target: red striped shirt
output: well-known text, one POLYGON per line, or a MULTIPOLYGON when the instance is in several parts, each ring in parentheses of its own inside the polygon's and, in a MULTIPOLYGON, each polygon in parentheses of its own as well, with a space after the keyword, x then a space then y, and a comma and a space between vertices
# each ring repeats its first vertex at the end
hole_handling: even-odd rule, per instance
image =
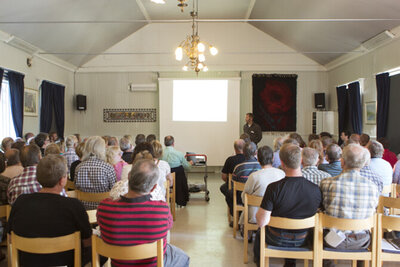
MULTIPOLYGON (((138 244, 150 243, 162 238, 164 242, 164 253, 165 255, 167 241, 166 239, 168 230, 172 227, 172 219, 169 208, 166 202, 160 201, 150 201, 150 195, 146 195, 138 198, 126 198, 121 196, 121 199, 117 200, 106 199, 99 204, 97 212, 98 223, 100 227, 102 238, 106 243, 123 246, 140 245, 138 244)), ((156 266, 156 257, 144 260, 128 261, 112 260, 113 266, 156 266)))

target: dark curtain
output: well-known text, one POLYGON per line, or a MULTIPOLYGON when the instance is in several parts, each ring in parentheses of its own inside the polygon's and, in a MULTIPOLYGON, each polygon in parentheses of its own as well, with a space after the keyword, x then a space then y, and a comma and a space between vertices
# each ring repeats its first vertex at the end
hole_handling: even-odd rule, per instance
POLYGON ((1 93, 1 88, 2 82, 4 71, 4 70, 0 68, 0 95, 1 93))
POLYGON ((48 133, 51 128, 53 116, 52 116, 54 108, 55 122, 57 129, 57 133, 60 138, 63 138, 64 130, 65 117, 64 112, 64 106, 65 86, 46 81, 43 81, 41 85, 41 103, 40 126, 40 131, 48 133))
POLYGON ((10 90, 12 115, 16 134, 17 137, 23 137, 23 126, 24 104, 24 74, 18 73, 19 72, 8 71, 8 75, 10 90))
POLYGON ((355 82, 348 85, 349 100, 349 104, 350 118, 352 126, 354 133, 361 134, 362 134, 362 117, 361 104, 360 87, 359 82, 355 82))
POLYGON ((390 88, 390 80, 389 73, 384 73, 376 75, 377 97, 377 115, 376 119, 377 127, 377 139, 382 137, 386 137, 387 132, 388 116, 389 110, 390 88))
POLYGON ((338 142, 340 146, 342 142, 343 142, 340 137, 340 135, 345 129, 346 118, 348 115, 346 111, 346 109, 348 101, 348 95, 347 91, 346 86, 340 86, 336 88, 337 92, 337 96, 338 114, 338 121, 339 137, 338 142))

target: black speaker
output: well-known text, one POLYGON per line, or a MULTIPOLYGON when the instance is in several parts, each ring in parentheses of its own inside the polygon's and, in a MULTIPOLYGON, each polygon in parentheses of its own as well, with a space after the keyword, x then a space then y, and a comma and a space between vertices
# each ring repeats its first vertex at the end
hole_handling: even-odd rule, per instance
POLYGON ((86 105, 86 96, 84 95, 76 95, 76 104, 77 110, 86 110, 87 106, 86 105))
POLYGON ((325 93, 316 93, 314 94, 314 98, 315 108, 318 109, 324 109, 325 107, 325 93))

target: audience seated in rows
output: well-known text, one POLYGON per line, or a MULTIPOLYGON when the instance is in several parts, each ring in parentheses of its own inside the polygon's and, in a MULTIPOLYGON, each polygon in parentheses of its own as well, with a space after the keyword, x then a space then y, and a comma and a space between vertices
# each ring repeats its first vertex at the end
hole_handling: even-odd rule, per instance
POLYGON ((185 206, 189 200, 189 193, 187 179, 184 170, 189 170, 193 162, 191 161, 187 161, 184 156, 182 152, 178 151, 174 148, 175 142, 173 136, 166 136, 164 139, 165 150, 164 148, 162 159, 168 163, 171 168, 171 172, 175 174, 176 204, 181 206, 185 206))
MULTIPOLYGON (((13 232, 20 236, 32 238, 39 237, 56 237, 71 234, 77 231, 81 232, 81 239, 84 247, 82 255, 82 267, 91 260, 90 249, 90 244, 92 231, 87 214, 83 206, 77 199, 60 196, 67 181, 67 168, 65 160, 61 155, 49 155, 42 159, 37 166, 37 180, 41 188, 39 192, 32 192, 22 195, 16 199, 11 211, 7 226, 7 233, 13 232)), ((73 251, 69 251, 55 254, 35 254, 19 252, 20 266, 73 266, 74 262, 74 256, 73 251)), ((39 154, 39 148, 35 145, 30 145, 35 147, 35 153, 39 154)))
POLYGON ((119 142, 121 151, 123 152, 122 157, 123 160, 129 164, 133 163, 132 162, 132 158, 133 148, 134 148, 132 144, 130 139, 126 137, 122 137, 119 142))
MULTIPOLYGON (((339 176, 325 179, 321 181, 321 188, 323 200, 323 207, 324 213, 330 216, 338 218, 355 219, 367 219, 375 213, 378 202, 379 194, 378 187, 371 181, 360 175, 360 169, 364 166, 369 154, 368 150, 359 145, 353 144, 348 144, 343 151, 343 172, 339 176)), ((369 231, 345 232, 338 234, 339 230, 331 229, 329 231, 336 235, 346 237, 338 245, 331 243, 324 239, 326 246, 339 249, 352 250, 365 249, 369 247, 371 239, 371 235, 369 231)), ((332 261, 324 261, 324 266, 333 266, 332 261)))
POLYGON ((116 181, 120 181, 121 179, 122 170, 125 165, 129 165, 123 160, 122 161, 121 155, 122 153, 119 147, 120 146, 108 146, 106 150, 106 162, 113 166, 116 176, 116 181))
POLYGON ((389 162, 386 161, 382 159, 383 154, 384 150, 382 144, 376 141, 372 140, 373 141, 370 141, 367 147, 370 153, 371 158, 369 166, 370 166, 371 170, 375 172, 375 173, 379 173, 382 179, 383 186, 386 186, 391 184, 392 183, 393 173, 392 167, 389 162))
MULTIPOLYGON (((123 246, 150 243, 162 238, 164 241, 164 266, 180 266, 184 267, 189 266, 189 257, 180 249, 172 245, 167 242, 167 234, 173 223, 168 204, 163 201, 152 200, 149 193, 157 187, 157 182, 159 178, 158 169, 153 160, 138 160, 133 166, 129 176, 129 192, 116 200, 106 199, 101 202, 98 207, 97 216, 102 238, 106 243, 123 246), (112 211, 118 209, 117 213, 112 211)), ((116 266, 128 265, 157 266, 155 258, 145 259, 146 260, 126 261, 112 259, 112 264, 116 266)))
MULTIPOLYGON (((286 144, 281 147, 280 153, 281 165, 286 177, 276 182, 269 184, 264 195, 261 205, 256 215, 257 223, 260 227, 268 225, 271 216, 301 219, 310 217, 314 215, 321 204, 321 192, 318 186, 302 177, 302 173, 300 168, 301 160, 301 147, 291 144, 286 144)), ((300 230, 289 230, 266 227, 265 241, 270 245, 288 247, 299 247, 305 245, 309 237, 309 229, 300 230)), ((255 261, 259 263, 260 249, 260 230, 256 235, 256 240, 254 244, 254 251, 255 261)), ((295 266, 295 260, 291 259, 285 259, 285 266, 295 266)))
POLYGON ((331 176, 330 174, 324 171, 322 171, 317 168, 317 164, 319 160, 319 154, 317 150, 307 147, 302 149, 302 160, 301 160, 303 168, 302 169, 302 176, 309 181, 319 186, 321 181, 322 180, 326 178, 331 176))
POLYGON ((328 173, 333 177, 339 175, 342 171, 341 163, 342 149, 336 144, 332 144, 327 147, 326 152, 326 159, 328 162, 328 164, 322 164, 318 165, 318 169, 324 171, 328 173))
MULTIPOLYGON (((76 168, 75 173, 75 185, 76 189, 85 192, 94 192, 92 193, 109 192, 116 182, 116 175, 113 167, 109 164, 105 162, 105 151, 106 147, 104 139, 99 136, 93 136, 88 138, 85 144, 82 161, 76 168)), ((88 210, 97 208, 97 203, 91 202, 83 202, 84 206, 88 210)))
POLYGON ((71 164, 79 159, 78 155, 76 153, 76 148, 78 144, 78 140, 75 135, 71 135, 66 137, 65 145, 66 147, 65 152, 63 155, 66 159, 67 162, 68 172, 70 172, 71 164))

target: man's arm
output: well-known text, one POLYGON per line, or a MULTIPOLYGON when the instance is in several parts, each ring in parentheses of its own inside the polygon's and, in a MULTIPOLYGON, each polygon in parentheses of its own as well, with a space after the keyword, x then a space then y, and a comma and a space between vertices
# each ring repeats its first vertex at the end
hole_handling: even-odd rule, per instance
POLYGON ((254 141, 256 144, 260 142, 262 138, 262 134, 261 127, 257 124, 254 130, 254 141))
POLYGON ((263 227, 267 225, 268 225, 269 221, 270 221, 271 211, 264 210, 264 209, 260 207, 256 215, 257 224, 259 227, 263 227))
POLYGON ((225 183, 228 179, 228 174, 224 173, 221 173, 221 178, 225 183))

